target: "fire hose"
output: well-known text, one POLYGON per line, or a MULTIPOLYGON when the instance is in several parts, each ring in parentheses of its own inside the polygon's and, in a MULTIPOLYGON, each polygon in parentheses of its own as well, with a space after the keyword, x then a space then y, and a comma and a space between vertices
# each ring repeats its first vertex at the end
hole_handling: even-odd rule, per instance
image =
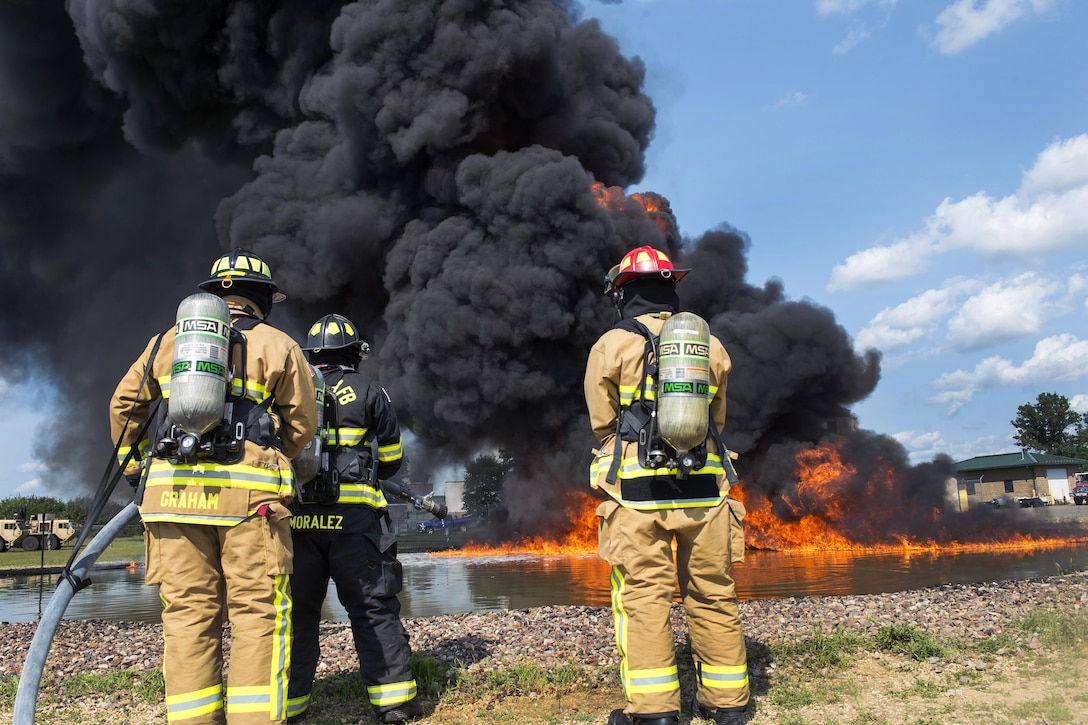
POLYGON ((384 492, 396 498, 410 503, 418 510, 425 510, 439 519, 444 519, 449 511, 444 504, 432 500, 430 494, 420 498, 409 489, 389 480, 380 483, 384 492))
MULTIPOLYGON (((137 503, 131 502, 110 520, 89 543, 80 557, 66 569, 41 618, 25 659, 17 690, 12 725, 33 725, 37 698, 46 660, 58 626, 68 605, 77 591, 91 584, 85 576, 101 554, 128 524, 138 517, 137 503)), ((421 497, 404 487, 391 481, 385 481, 381 484, 384 491, 396 498, 409 502, 419 510, 425 510, 441 520, 449 513, 446 506, 431 499, 430 495, 421 497)))
POLYGON ((133 501, 127 505, 107 523, 91 541, 75 564, 66 569, 39 622, 27 654, 17 688, 12 725, 33 725, 36 702, 46 659, 58 626, 68 605, 75 593, 91 583, 85 576, 97 559, 123 528, 139 516, 137 506, 133 501))

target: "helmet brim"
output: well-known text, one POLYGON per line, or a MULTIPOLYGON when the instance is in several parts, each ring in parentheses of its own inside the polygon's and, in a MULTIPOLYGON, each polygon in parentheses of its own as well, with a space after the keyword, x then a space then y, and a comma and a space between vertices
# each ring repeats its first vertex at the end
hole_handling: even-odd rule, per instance
POLYGON ((640 278, 649 278, 660 277, 664 279, 670 279, 677 283, 692 270, 688 269, 658 270, 649 272, 632 270, 617 274, 613 276, 613 272, 619 268, 614 266, 609 274, 609 278, 612 279, 612 284, 616 287, 621 287, 632 280, 640 278))
POLYGON ((229 293, 230 286, 235 282, 244 283, 254 283, 268 285, 272 287, 272 303, 278 303, 286 300, 286 295, 279 291, 278 287, 274 284, 262 279, 256 279, 237 276, 235 277, 213 277, 199 284, 198 288, 205 291, 210 292, 216 291, 229 293))

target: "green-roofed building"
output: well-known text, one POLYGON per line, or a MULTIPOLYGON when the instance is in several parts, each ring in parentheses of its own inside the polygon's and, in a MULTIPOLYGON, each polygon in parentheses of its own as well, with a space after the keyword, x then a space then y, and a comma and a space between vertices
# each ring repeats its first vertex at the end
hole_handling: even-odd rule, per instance
POLYGON ((1031 499, 1038 498, 1048 504, 1071 502, 1070 492, 1074 484, 1074 474, 1083 467, 1088 466, 1088 460, 1026 451, 1019 452, 976 457, 955 463, 957 483, 961 505, 964 509, 998 500, 1014 505, 1020 498, 1031 499))

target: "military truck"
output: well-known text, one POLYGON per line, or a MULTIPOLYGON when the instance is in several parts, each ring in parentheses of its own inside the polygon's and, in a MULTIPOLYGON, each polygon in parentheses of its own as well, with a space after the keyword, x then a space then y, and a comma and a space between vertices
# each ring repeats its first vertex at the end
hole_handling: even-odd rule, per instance
POLYGON ((40 549, 51 550, 59 549, 63 543, 71 539, 78 534, 78 524, 68 519, 59 519, 53 514, 37 514, 28 517, 24 508, 20 507, 15 513, 13 519, 0 520, 0 551, 6 551, 11 548, 20 547, 26 551, 35 551, 40 549))

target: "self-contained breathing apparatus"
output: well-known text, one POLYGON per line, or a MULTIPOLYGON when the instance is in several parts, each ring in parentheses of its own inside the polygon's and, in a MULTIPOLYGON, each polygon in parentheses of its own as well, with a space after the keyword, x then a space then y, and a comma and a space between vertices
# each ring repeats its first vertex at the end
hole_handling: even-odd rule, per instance
MULTIPOLYGON (((320 380, 320 385, 314 385, 317 396, 317 407, 319 414, 319 424, 314 441, 309 445, 317 445, 319 452, 316 462, 316 469, 311 477, 300 481, 297 499, 300 504, 309 504, 330 505, 338 502, 340 495, 340 471, 331 459, 331 452, 325 444, 338 445, 338 440, 329 441, 329 430, 338 430, 335 403, 328 386, 326 377, 318 367, 311 366, 316 382, 320 380)), ((373 467, 367 471, 372 477, 373 467)))
POLYGON ((261 320, 255 316, 243 315, 231 321, 229 309, 221 298, 207 293, 198 293, 188 297, 179 305, 175 330, 174 358, 172 364, 169 402, 162 420, 153 428, 156 432, 152 456, 176 464, 193 464, 203 461, 226 464, 236 463, 244 457, 244 441, 250 440, 262 446, 280 448, 280 441, 270 409, 274 399, 270 396, 260 403, 246 397, 246 340, 244 331, 253 329, 261 320), (231 350, 239 349, 238 370, 230 370, 231 350))
POLYGON ((631 317, 616 322, 616 328, 639 334, 646 339, 643 360, 643 369, 638 392, 630 404, 619 409, 613 461, 606 478, 609 483, 615 482, 622 460, 622 442, 637 442, 639 464, 647 469, 676 468, 679 480, 706 465, 708 454, 706 442, 708 434, 713 435, 727 473, 733 481, 735 474, 727 460, 728 454, 709 410, 709 332, 705 321, 691 313, 680 313, 667 319, 661 335, 654 335, 644 324, 631 317))

